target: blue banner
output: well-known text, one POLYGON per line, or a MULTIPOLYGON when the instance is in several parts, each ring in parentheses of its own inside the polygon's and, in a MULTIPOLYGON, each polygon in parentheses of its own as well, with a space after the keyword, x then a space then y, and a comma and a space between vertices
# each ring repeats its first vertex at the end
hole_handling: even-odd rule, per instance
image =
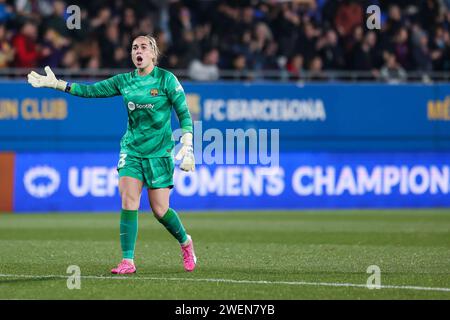
MULTIPOLYGON (((227 83, 206 83, 202 84, 183 82, 193 120, 202 121, 203 130, 214 128, 222 131, 238 128, 280 129, 280 149, 286 152, 309 151, 330 151, 337 152, 360 151, 450 151, 450 84, 410 84, 398 85, 376 84, 304 84, 257 83, 249 84, 227 83)), ((98 99, 86 99, 47 89, 35 89, 25 83, 11 82, 1 82, 0 87, 0 150, 23 151, 119 151, 119 140, 126 130, 127 112, 121 97, 98 99)), ((179 128, 178 122, 174 115, 172 128, 179 128)))
MULTIPOLYGON (((171 206, 179 210, 252 209, 356 208, 406 208, 429 207, 450 207, 450 153, 281 153, 279 167, 256 165, 198 165, 195 172, 186 173, 176 169, 174 177, 175 187, 172 191, 171 206)), ((18 153, 16 159, 14 201, 14 208, 16 212, 53 211, 119 211, 120 207, 116 166, 119 159, 117 153, 18 153)), ((141 210, 149 210, 148 200, 144 190, 141 201, 141 210)))

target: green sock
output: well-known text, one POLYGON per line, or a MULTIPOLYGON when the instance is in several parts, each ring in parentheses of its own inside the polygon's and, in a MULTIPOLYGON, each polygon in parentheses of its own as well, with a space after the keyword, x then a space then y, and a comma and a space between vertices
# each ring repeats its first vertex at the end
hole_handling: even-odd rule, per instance
POLYGON ((131 210, 121 209, 120 226, 120 236, 121 246, 123 254, 123 259, 133 259, 134 257, 135 246, 137 238, 138 224, 138 210, 131 210))
POLYGON ((162 218, 158 219, 159 222, 164 225, 167 230, 177 239, 180 244, 182 244, 186 242, 188 238, 186 232, 180 219, 177 213, 173 209, 169 208, 168 210, 162 218))

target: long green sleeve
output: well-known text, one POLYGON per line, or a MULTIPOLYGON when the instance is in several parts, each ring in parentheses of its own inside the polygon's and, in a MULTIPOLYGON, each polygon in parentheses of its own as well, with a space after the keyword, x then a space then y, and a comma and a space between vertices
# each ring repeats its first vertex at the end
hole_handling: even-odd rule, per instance
POLYGON ((108 79, 94 83, 89 85, 85 84, 74 83, 72 84, 70 92, 72 95, 89 98, 100 98, 116 96, 121 94, 118 85, 119 81, 118 77, 121 75, 117 75, 108 79))
POLYGON ((172 74, 169 74, 167 82, 167 93, 168 97, 172 104, 174 108, 180 123, 180 127, 182 128, 183 132, 193 132, 193 128, 192 119, 188 107, 185 94, 183 88, 176 77, 172 74))
POLYGON ((72 84, 70 94, 82 97, 103 98, 121 95, 123 99, 123 107, 127 110, 128 120, 127 129, 120 142, 120 153, 143 158, 173 157, 172 152, 175 145, 173 139, 171 123, 172 113, 174 108, 184 134, 193 131, 192 119, 188 107, 184 90, 175 75, 164 69, 155 66, 149 74, 141 76, 137 69, 127 73, 123 73, 102 81, 87 85, 78 83, 72 84))

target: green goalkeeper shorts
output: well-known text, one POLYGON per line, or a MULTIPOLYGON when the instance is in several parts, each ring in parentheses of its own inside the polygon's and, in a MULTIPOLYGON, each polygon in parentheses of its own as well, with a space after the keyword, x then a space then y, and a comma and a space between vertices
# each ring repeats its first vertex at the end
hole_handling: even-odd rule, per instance
POLYGON ((120 177, 126 176, 135 178, 139 180, 143 181, 145 187, 152 189, 163 188, 173 188, 173 181, 174 165, 172 157, 146 158, 142 158, 122 153, 121 153, 117 168, 120 177))

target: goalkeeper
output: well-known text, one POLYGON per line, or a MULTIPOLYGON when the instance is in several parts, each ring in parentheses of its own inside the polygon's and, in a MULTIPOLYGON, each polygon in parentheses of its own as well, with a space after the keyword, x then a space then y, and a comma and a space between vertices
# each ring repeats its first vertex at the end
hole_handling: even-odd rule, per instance
POLYGON ((138 212, 143 186, 147 187, 149 200, 153 213, 158 220, 180 243, 185 271, 193 271, 196 264, 196 258, 191 237, 187 233, 176 211, 169 207, 170 190, 173 186, 174 163, 172 157, 173 143, 171 125, 171 112, 174 107, 183 131, 181 139, 182 146, 175 158, 181 161, 180 168, 185 171, 195 171, 195 163, 192 144, 192 120, 187 106, 185 94, 177 78, 170 72, 156 66, 159 52, 155 39, 150 36, 138 36, 132 43, 131 56, 136 69, 130 73, 120 74, 91 85, 72 83, 57 79, 49 67, 45 67, 46 76, 40 75, 33 71, 28 76, 28 82, 34 87, 49 87, 82 97, 98 98, 122 95, 128 114, 128 124, 126 132, 120 142, 121 150, 117 167, 119 175, 119 189, 122 206, 120 221, 120 239, 123 258, 117 267, 110 271, 115 274, 135 273, 134 254, 138 228, 138 212))

